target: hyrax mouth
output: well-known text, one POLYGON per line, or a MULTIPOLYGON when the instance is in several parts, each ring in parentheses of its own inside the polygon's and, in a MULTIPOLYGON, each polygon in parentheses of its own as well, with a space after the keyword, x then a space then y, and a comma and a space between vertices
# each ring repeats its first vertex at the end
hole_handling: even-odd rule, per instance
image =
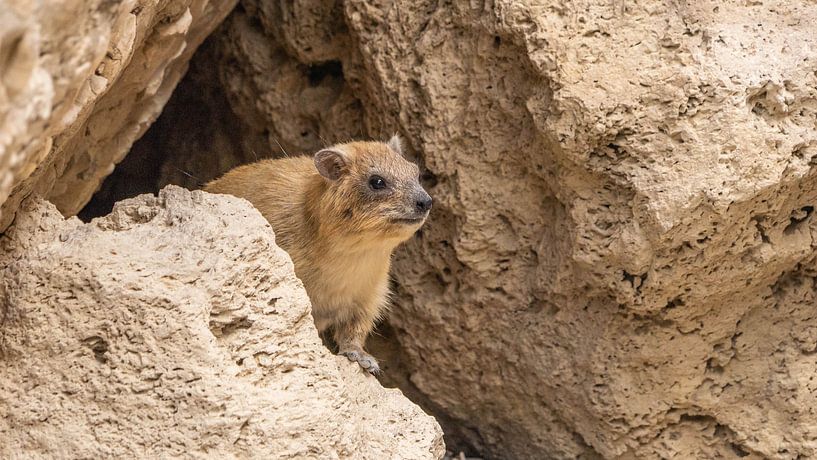
POLYGON ((416 225, 421 224, 425 220, 425 216, 420 217, 400 218, 392 219, 392 222, 402 225, 416 225))

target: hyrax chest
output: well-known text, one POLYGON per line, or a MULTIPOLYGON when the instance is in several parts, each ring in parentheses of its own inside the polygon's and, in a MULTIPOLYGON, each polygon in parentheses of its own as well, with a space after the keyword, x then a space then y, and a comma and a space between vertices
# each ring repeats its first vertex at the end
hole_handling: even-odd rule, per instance
POLYGON ((380 251, 359 251, 343 255, 325 254, 324 260, 300 270, 296 262, 296 270, 304 272, 303 280, 315 312, 335 311, 344 315, 355 314, 359 310, 367 310, 382 307, 388 292, 388 274, 390 263, 390 253, 380 251))

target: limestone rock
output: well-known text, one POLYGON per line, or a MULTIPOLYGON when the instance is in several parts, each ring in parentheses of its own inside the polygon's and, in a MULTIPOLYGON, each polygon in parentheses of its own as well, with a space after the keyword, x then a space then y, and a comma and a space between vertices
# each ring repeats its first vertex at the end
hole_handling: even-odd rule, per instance
POLYGON ((1 0, 0 5, 0 182, 0 232, 8 226, 19 203, 32 192, 48 197, 66 214, 73 215, 82 208, 99 185, 158 115, 182 75, 195 49, 235 5, 236 1, 180 0, 73 1, 1 0))
POLYGON ((275 245, 268 223, 244 200, 169 187, 156 196, 144 195, 118 204, 112 214, 84 225, 76 218, 65 220, 51 203, 29 199, 0 243, 0 276, 2 281, 0 321, 0 458, 62 457, 309 458, 433 459, 443 457, 442 433, 436 422, 395 390, 386 389, 343 357, 334 356, 323 346, 313 325, 308 299, 287 255, 275 245))
POLYGON ((395 272, 400 288, 391 322, 404 351, 412 385, 444 412, 473 430, 469 442, 497 458, 530 458, 544 452, 557 459, 599 454, 607 458, 814 457, 817 453, 817 394, 809 380, 817 368, 810 351, 815 327, 815 230, 817 117, 817 5, 798 2, 697 2, 674 7, 667 2, 494 2, 455 2, 454 8, 432 8, 433 2, 346 3, 346 19, 364 62, 354 73, 367 81, 359 91, 367 117, 399 124, 436 178, 431 225, 400 258, 395 272))
POLYGON ((400 1, 390 8, 347 2, 346 19, 364 57, 366 116, 397 120, 436 177, 435 210, 430 226, 397 264, 400 305, 391 319, 409 363, 410 383, 448 414, 474 429, 471 443, 499 458, 526 458, 544 452, 557 459, 577 456, 709 458, 743 456, 786 458, 817 456, 816 394, 808 380, 817 370, 806 338, 815 327, 815 221, 812 214, 817 196, 815 165, 816 31, 817 7, 799 2, 700 2, 675 8, 664 2, 496 2, 459 2, 450 10, 400 1))

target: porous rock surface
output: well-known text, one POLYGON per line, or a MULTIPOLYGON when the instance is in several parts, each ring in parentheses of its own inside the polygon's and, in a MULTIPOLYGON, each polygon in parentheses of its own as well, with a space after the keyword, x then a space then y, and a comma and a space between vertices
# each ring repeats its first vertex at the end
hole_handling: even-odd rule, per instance
MULTIPOLYGON (((805 458, 817 456, 816 274, 815 243, 817 76, 817 4, 791 1, 615 2, 575 1, 323 1, 267 2, 244 0, 215 36, 199 81, 221 81, 231 120, 242 119, 245 144, 267 145, 265 154, 276 154, 280 146, 311 150, 350 134, 338 120, 358 120, 367 136, 382 137, 397 129, 425 167, 424 181, 436 201, 430 220, 419 236, 397 254, 394 275, 398 287, 388 329, 398 344, 385 364, 386 376, 439 414, 455 446, 493 458, 716 458, 805 458), (292 103, 302 91, 313 97, 299 107, 292 103)), ((195 166, 195 152, 168 152, 171 161, 195 166)), ((222 171, 193 171, 206 177, 222 171)))
POLYGON ((817 5, 794 1, 644 2, 455 2, 453 8, 434 8, 435 2, 400 2, 390 8, 347 2, 346 17, 361 52, 366 85, 360 93, 367 116, 398 123, 436 177, 434 217, 423 235, 400 259, 395 271, 400 289, 392 323, 407 358, 411 382, 443 412, 473 427, 472 444, 498 458, 601 456, 608 458, 805 458, 817 456, 816 314, 817 302, 814 205, 817 200, 817 5))
POLYGON ((0 232, 9 225, 20 202, 32 192, 47 197, 69 216, 78 212, 114 167, 128 152, 132 144, 156 118, 183 74, 195 49, 234 7, 236 1, 182 0, 69 1, 55 0, 0 0, 0 232))
POLYGON ((275 245, 268 223, 244 200, 168 187, 157 196, 145 195, 119 203, 112 214, 85 225, 75 218, 65 220, 53 205, 41 200, 27 200, 0 244, 0 300, 0 458, 99 458, 104 457, 159 458, 387 458, 434 459, 443 457, 442 433, 436 422, 396 390, 389 390, 344 358, 331 355, 318 338, 310 312, 309 301, 287 255, 275 245))

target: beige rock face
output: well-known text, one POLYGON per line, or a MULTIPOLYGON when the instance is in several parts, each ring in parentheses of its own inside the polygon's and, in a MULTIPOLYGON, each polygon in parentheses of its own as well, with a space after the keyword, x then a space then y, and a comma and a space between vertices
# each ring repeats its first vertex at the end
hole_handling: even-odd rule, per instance
POLYGON ((169 187, 157 197, 144 195, 118 204, 112 215, 84 224, 74 218, 65 221, 53 205, 42 201, 26 201, 14 224, 1 241, 0 272, 3 280, 0 340, 0 458, 38 457, 97 458, 103 457, 270 458, 387 458, 434 459, 443 457, 442 433, 436 422, 395 390, 388 390, 344 358, 331 355, 317 337, 304 288, 293 274, 291 260, 276 246, 267 222, 244 200, 169 187))
POLYGON ((476 444, 497 457, 527 458, 539 451, 558 458, 580 455, 699 458, 751 454, 775 459, 817 456, 817 395, 810 380, 817 370, 813 357, 815 288, 814 222, 817 91, 815 49, 817 8, 796 2, 703 2, 684 7, 661 3, 545 2, 479 2, 430 11, 406 2, 389 9, 347 7, 347 17, 360 45, 372 95, 363 96, 368 117, 389 107, 437 177, 435 219, 397 266, 401 302, 392 321, 408 358, 412 383, 447 413, 475 425, 476 444), (379 25, 396 21, 413 17, 388 34, 379 25))
POLYGON ((195 49, 235 5, 235 1, 175 0, 167 2, 130 0, 117 2, 99 0, 66 2, 61 1, 1 0, 0 5, 0 205, 0 232, 8 226, 20 201, 33 191, 48 197, 68 216, 78 212, 105 178, 158 115, 182 75, 195 49))
POLYGON ((287 8, 246 0, 214 39, 217 59, 211 80, 221 78, 231 109, 257 137, 274 154, 280 145, 312 148, 302 137, 335 139, 337 101, 356 98, 342 119, 360 119, 365 133, 376 137, 398 129, 424 164, 435 204, 430 223, 398 256, 394 273, 398 289, 389 327, 398 343, 386 375, 442 416, 452 440, 494 458, 564 458, 602 456, 609 458, 817 457, 817 427, 814 350, 817 345, 815 231, 817 116, 817 6, 802 2, 617 2, 421 1, 291 2, 287 8), (295 112, 286 96, 308 86, 309 69, 340 60, 342 81, 295 112), (306 118, 313 129, 292 128, 306 118))

